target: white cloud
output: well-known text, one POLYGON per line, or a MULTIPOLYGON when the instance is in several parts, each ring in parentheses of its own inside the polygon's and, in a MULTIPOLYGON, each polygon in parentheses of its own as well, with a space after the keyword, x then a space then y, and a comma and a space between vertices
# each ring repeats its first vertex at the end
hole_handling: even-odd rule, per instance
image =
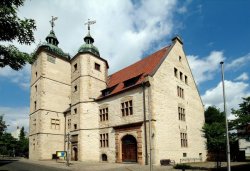
POLYGON ((250 62, 250 53, 246 55, 241 57, 237 58, 229 63, 230 64, 225 65, 225 69, 228 70, 232 70, 230 69, 236 70, 240 68, 250 62))
POLYGON ((29 129, 29 107, 10 107, 0 106, 0 115, 4 114, 4 119, 6 123, 6 125, 10 125, 7 127, 7 131, 10 132, 14 132, 12 131, 16 130, 17 126, 21 127, 24 126, 26 132, 27 131, 28 133, 29 129))
POLYGON ((176 12, 176 0, 158 0, 157 3, 153 0, 147 0, 142 3, 138 2, 132 3, 132 1, 125 1, 111 0, 107 1, 89 0, 82 1, 72 0, 56 0, 52 1, 48 0, 42 1, 26 1, 24 6, 19 10, 19 15, 28 18, 32 18, 36 19, 37 29, 35 33, 36 43, 31 46, 24 46, 16 45, 25 51, 32 52, 40 40, 44 41, 50 30, 50 26, 49 21, 52 15, 58 17, 55 28, 55 32, 60 43, 59 45, 65 52, 69 52, 72 56, 75 55, 79 47, 84 43, 83 38, 87 33, 87 28, 84 24, 88 18, 98 21, 95 25, 91 26, 91 35, 94 37, 95 41, 94 45, 98 47, 101 57, 105 58, 109 63, 110 67, 109 73, 112 73, 140 59, 145 51, 151 48, 152 44, 163 39, 170 39, 174 24, 173 23, 173 13, 176 12))
POLYGON ((189 55, 187 57, 195 79, 196 83, 199 84, 206 81, 211 80, 212 80, 214 76, 218 70, 220 66, 220 64, 219 63, 225 59, 225 58, 222 51, 212 51, 209 56, 202 58, 197 57, 199 56, 189 55))
POLYGON ((245 81, 249 79, 248 74, 245 72, 243 73, 234 80, 236 81, 245 81))
POLYGON ((185 6, 180 7, 177 11, 178 13, 183 14, 187 12, 187 7, 185 6))
POLYGON ((12 69, 8 66, 4 67, 5 68, 0 68, 0 77, 4 77, 8 79, 12 82, 18 85, 22 88, 24 89, 28 89, 30 85, 30 73, 31 68, 30 64, 26 64, 21 70, 17 71, 16 71, 12 69))
MULTIPOLYGON (((227 114, 231 116, 228 117, 232 118, 231 111, 232 108, 237 109, 239 104, 242 102, 242 97, 246 97, 250 96, 249 85, 249 84, 242 82, 235 82, 227 80, 225 82, 226 106, 227 106, 227 114)), ((202 99, 206 107, 215 105, 213 106, 219 107, 222 112, 223 110, 223 101, 222 86, 221 81, 217 86, 208 90, 202 95, 202 99)))

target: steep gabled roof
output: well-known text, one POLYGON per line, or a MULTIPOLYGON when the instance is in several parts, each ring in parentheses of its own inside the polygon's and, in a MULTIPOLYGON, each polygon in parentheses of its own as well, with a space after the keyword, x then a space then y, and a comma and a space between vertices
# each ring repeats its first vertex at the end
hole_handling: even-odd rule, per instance
POLYGON ((147 75, 152 75, 159 66, 163 60, 170 48, 170 46, 167 46, 154 53, 131 65, 113 74, 108 77, 107 88, 102 91, 103 93, 101 97, 99 98, 107 97, 118 93, 136 86, 142 83, 147 75))

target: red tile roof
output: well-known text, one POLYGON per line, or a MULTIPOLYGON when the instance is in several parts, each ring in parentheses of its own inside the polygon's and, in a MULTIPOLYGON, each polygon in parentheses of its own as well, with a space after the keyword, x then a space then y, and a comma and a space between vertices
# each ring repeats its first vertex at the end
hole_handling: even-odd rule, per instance
POLYGON ((119 71, 109 76, 108 78, 107 89, 106 89, 102 91, 108 90, 108 88, 112 88, 111 92, 108 93, 108 96, 119 93, 120 92, 127 89, 135 86, 143 82, 145 78, 145 76, 152 74, 155 70, 160 65, 162 60, 166 55, 168 51, 170 48, 170 46, 167 46, 143 59, 119 71), (135 77, 139 77, 137 81, 132 86, 128 87, 124 87, 124 82, 135 77))

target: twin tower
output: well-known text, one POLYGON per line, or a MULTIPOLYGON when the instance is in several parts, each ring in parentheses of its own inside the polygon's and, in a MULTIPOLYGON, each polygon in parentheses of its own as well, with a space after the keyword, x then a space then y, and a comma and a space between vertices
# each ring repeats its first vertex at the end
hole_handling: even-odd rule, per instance
POLYGON ((54 22, 57 18, 52 17, 51 23, 52 29, 46 39, 46 43, 39 45, 34 55, 34 61, 32 65, 31 82, 30 107, 30 115, 29 150, 29 155, 30 159, 51 159, 53 155, 58 151, 67 151, 67 146, 65 140, 66 139, 65 135, 69 132, 71 132, 71 141, 72 157, 82 156, 79 149, 82 148, 81 152, 86 153, 84 149, 84 143, 88 143, 88 141, 82 141, 82 143, 78 143, 78 139, 86 139, 89 138, 80 132, 89 128, 98 127, 98 115, 95 116, 90 114, 97 111, 90 111, 93 110, 98 109, 97 104, 93 101, 100 96, 102 90, 107 87, 108 64, 106 60, 100 57, 98 49, 93 45, 94 41, 90 34, 90 24, 96 23, 92 21, 87 21, 88 29, 88 33, 84 38, 85 43, 79 49, 77 54, 72 59, 58 47, 59 42, 53 30, 54 22))

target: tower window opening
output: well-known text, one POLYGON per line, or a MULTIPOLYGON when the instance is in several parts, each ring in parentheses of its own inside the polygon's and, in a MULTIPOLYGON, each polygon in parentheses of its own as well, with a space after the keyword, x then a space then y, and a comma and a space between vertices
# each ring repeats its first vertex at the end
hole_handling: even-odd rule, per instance
POLYGON ((78 63, 74 64, 74 71, 78 70, 77 69, 77 64, 78 63))
POLYGON ((100 64, 95 63, 95 69, 99 71, 100 71, 100 64))

